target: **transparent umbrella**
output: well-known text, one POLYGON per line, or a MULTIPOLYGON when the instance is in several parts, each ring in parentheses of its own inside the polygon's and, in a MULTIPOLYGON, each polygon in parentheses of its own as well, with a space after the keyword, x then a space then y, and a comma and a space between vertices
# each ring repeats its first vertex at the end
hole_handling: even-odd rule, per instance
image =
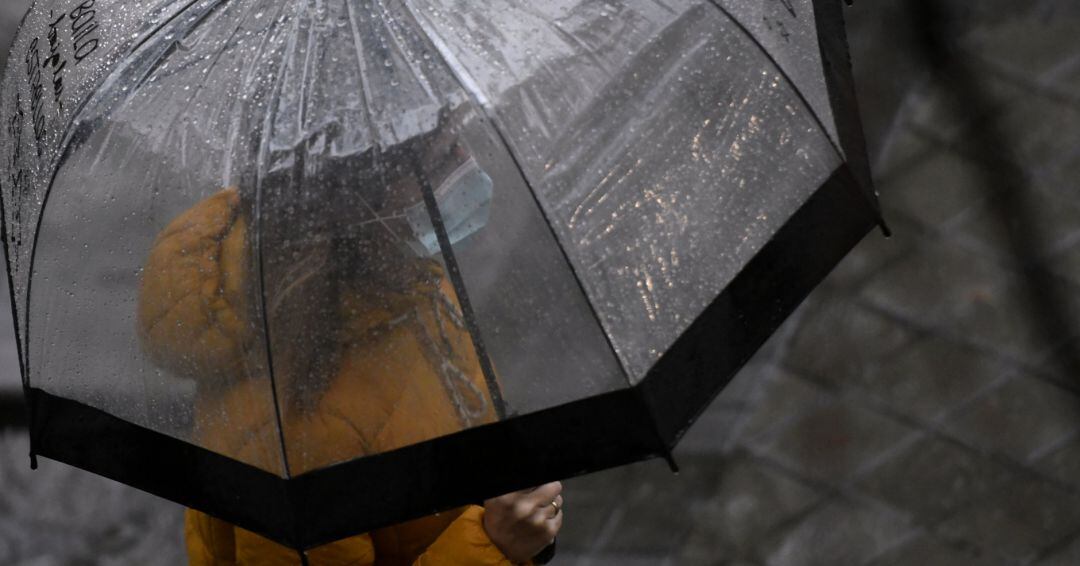
POLYGON ((833 0, 602 1, 322 0, 39 0, 22 25, 0 92, 3 218, 24 383, 32 414, 32 450, 210 513, 298 549, 551 480, 669 454, 683 432, 786 315, 878 219, 851 86, 841 13, 833 0))

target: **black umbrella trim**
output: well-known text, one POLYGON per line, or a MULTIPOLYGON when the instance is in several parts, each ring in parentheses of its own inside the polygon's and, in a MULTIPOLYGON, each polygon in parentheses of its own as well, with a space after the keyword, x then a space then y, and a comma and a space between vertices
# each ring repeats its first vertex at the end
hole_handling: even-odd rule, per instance
POLYGON ((699 415, 787 317, 879 220, 877 213, 869 207, 855 173, 844 164, 831 177, 801 208, 659 360, 639 386, 653 411, 662 440, 673 447, 699 415))
POLYGON ((843 9, 836 0, 814 0, 813 4, 818 30, 818 38, 825 81, 841 147, 854 176, 868 203, 878 216, 876 222, 886 237, 891 234, 881 210, 872 178, 869 161, 866 157, 866 142, 861 122, 848 46, 843 9))
POLYGON ((281 520, 292 516, 283 496, 282 480, 275 475, 218 454, 123 420, 98 409, 31 388, 30 395, 34 418, 30 433, 36 440, 38 455, 69 464, 197 509, 209 510, 216 516, 272 538, 281 539, 293 533, 281 531, 281 520))
POLYGON ((296 549, 308 549, 363 532, 456 507, 559 477, 567 477, 661 455, 655 432, 638 395, 632 390, 623 390, 473 429, 390 452, 364 458, 287 479, 118 418, 93 407, 34 389, 30 390, 37 420, 33 426, 39 455, 83 469, 204 512, 296 549))
POLYGON ((690 424, 791 311, 876 222, 876 214, 867 205, 852 171, 844 165, 790 220, 708 308, 637 387, 620 390, 285 479, 180 440, 130 423, 92 407, 36 390, 30 392, 36 415, 32 430, 39 454, 108 477, 210 514, 295 548, 307 549, 364 532, 559 478, 565 478, 667 454, 690 424), (805 253, 807 239, 813 240, 816 253, 805 253))

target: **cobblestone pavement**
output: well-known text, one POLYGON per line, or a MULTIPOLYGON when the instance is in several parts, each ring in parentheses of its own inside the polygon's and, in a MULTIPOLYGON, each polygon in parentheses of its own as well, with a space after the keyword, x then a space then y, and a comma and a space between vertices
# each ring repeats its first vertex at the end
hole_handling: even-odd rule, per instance
MULTIPOLYGON (((980 89, 994 99, 993 112, 973 120, 959 120, 947 93, 921 66, 901 0, 859 1, 848 13, 857 78, 879 188, 895 237, 870 234, 801 307, 695 425, 676 453, 682 472, 673 477, 663 463, 648 462, 567 481, 567 520, 556 563, 576 566, 695 565, 913 565, 1080 564, 1080 382, 1058 362, 1080 343, 1080 336, 1061 334, 1048 341, 1033 316, 1024 274, 1034 260, 1051 272, 1058 292, 1069 300, 1058 307, 1072 320, 1080 320, 1080 54, 1080 4, 1071 0, 985 1, 965 6, 954 30, 964 52, 974 57, 980 89), (987 187, 997 165, 973 150, 973 138, 989 120, 1005 130, 1030 182, 1024 200, 1038 215, 1038 245, 1022 263, 1007 251, 1009 230, 994 215, 1001 195, 987 187)), ((22 467, 0 462, 0 562, 6 564, 165 564, 180 560, 177 508, 53 463, 31 489, 22 467), (74 534, 19 538, 27 533, 65 532, 74 534), (148 563, 147 544, 162 553, 148 563), (32 495, 50 504, 31 504, 32 495)), ((3 455, 26 452, 18 437, 0 438, 3 455)))

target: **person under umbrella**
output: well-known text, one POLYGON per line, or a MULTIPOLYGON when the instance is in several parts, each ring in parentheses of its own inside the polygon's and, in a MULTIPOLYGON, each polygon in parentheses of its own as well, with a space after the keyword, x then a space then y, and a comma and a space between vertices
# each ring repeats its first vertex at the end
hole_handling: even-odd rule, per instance
MULTIPOLYGON (((78 13, 102 22, 96 55, 65 67, 64 90, 51 96, 16 66, 8 68, 0 101, 8 125, 0 134, 17 182, 6 184, 1 205, 24 386, 30 409, 31 454, 71 464, 213 515, 291 548, 302 550, 536 484, 657 457, 668 457, 691 423, 780 323, 880 217, 866 166, 839 8, 826 0, 738 11, 731 2, 497 3, 428 2, 100 1, 78 13), (466 247, 452 244, 482 223, 484 176, 466 163, 470 155, 499 182, 492 223, 466 247), (779 39, 757 21, 770 11, 798 31, 779 39), (467 119, 440 122, 447 108, 474 108, 467 119), (426 137, 441 128, 471 151, 426 137), (502 406, 497 367, 517 413, 502 406), (232 188, 192 211, 221 187, 232 188)), ((27 18, 15 48, 40 53, 61 2, 42 0, 27 18)), ((521 509, 558 518, 558 498, 521 509)), ((433 550, 457 518, 414 548, 433 550)), ((373 533, 371 545, 381 562, 395 559, 373 533)))
MULTIPOLYGON (((440 180, 438 197, 467 216, 490 199, 490 180, 451 135, 433 134, 381 153, 377 174, 356 178, 356 159, 320 178, 361 196, 372 217, 364 222, 341 222, 332 214, 296 214, 309 206, 326 205, 304 201, 303 172, 288 171, 263 181, 265 208, 258 209, 252 190, 228 188, 206 198, 173 220, 157 237, 146 263, 139 300, 139 336, 155 364, 197 382, 194 434, 207 447, 270 470, 285 446, 289 473, 298 474, 332 464, 358 453, 379 453, 496 420, 501 399, 484 377, 455 293, 442 265, 432 257, 439 250, 430 223, 425 223, 419 183, 440 180), (277 403, 268 403, 264 380, 243 379, 264 355, 257 314, 261 307, 278 330, 270 334, 277 403), (268 274, 264 298, 249 292, 259 269, 268 274), (257 225, 263 251, 261 258, 248 257, 257 225), (289 216, 322 219, 306 224, 276 221, 289 216)), ((186 514, 186 543, 192 565, 319 564, 500 564, 528 562, 552 542, 563 522, 560 482, 526 490, 321 546, 299 558, 296 551, 193 509, 186 514)), ((475 225, 454 237, 465 238, 475 225)))

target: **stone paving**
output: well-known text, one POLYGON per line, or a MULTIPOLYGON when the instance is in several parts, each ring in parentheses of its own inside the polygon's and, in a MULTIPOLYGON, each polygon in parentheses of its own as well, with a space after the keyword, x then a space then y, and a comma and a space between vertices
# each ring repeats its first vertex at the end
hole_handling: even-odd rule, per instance
MULTIPOLYGON (((1067 318, 1080 322, 1080 162, 1080 4, 1070 0, 951 2, 961 12, 954 33, 975 63, 980 90, 994 99, 992 114, 972 120, 959 119, 949 93, 926 72, 912 43, 904 0, 859 1, 847 13, 868 138, 883 204, 896 236, 869 235, 775 335, 688 434, 676 453, 682 472, 674 477, 662 462, 648 462, 567 481, 567 519, 556 564, 580 566, 691 565, 747 566, 1080 564, 1080 382, 1058 362, 1080 344, 1080 335, 1061 334, 1047 341, 1032 314, 1025 270, 1033 259, 1052 272, 1067 318), (1022 262, 1008 252, 1009 229, 998 221, 994 205, 1003 197, 986 183, 996 164, 972 150, 973 138, 990 119, 1008 133, 1029 180, 1024 200, 1038 214, 1038 246, 1022 262)), ((53 463, 35 478, 23 469, 24 440, 0 436, 0 493, 0 564, 170 564, 180 562, 179 510, 175 506, 53 463)))
MULTIPOLYGON (((872 233, 815 292, 725 392, 680 447, 681 476, 672 478, 662 464, 648 463, 569 482, 568 509, 591 520, 571 526, 563 539, 563 559, 567 564, 854 565, 1078 564, 1080 553, 1080 384, 1055 363, 1056 355, 1077 346, 1076 335, 1045 341, 1024 292, 1025 275, 1007 249, 1007 228, 999 224, 985 174, 995 166, 970 152, 979 124, 958 120, 947 93, 923 68, 907 34, 903 2, 859 2, 848 14, 861 103, 883 205, 896 235, 890 241, 872 233)), ((1031 184, 1024 198, 1038 216, 1039 247, 1030 254, 1053 272, 1068 302, 1060 307, 1076 322, 1080 284, 1080 108, 1076 88, 1080 83, 1080 5, 1048 1, 1022 6, 993 1, 965 7, 956 31, 966 54, 974 55, 980 89, 994 100, 992 116, 1010 136, 1031 184)))

